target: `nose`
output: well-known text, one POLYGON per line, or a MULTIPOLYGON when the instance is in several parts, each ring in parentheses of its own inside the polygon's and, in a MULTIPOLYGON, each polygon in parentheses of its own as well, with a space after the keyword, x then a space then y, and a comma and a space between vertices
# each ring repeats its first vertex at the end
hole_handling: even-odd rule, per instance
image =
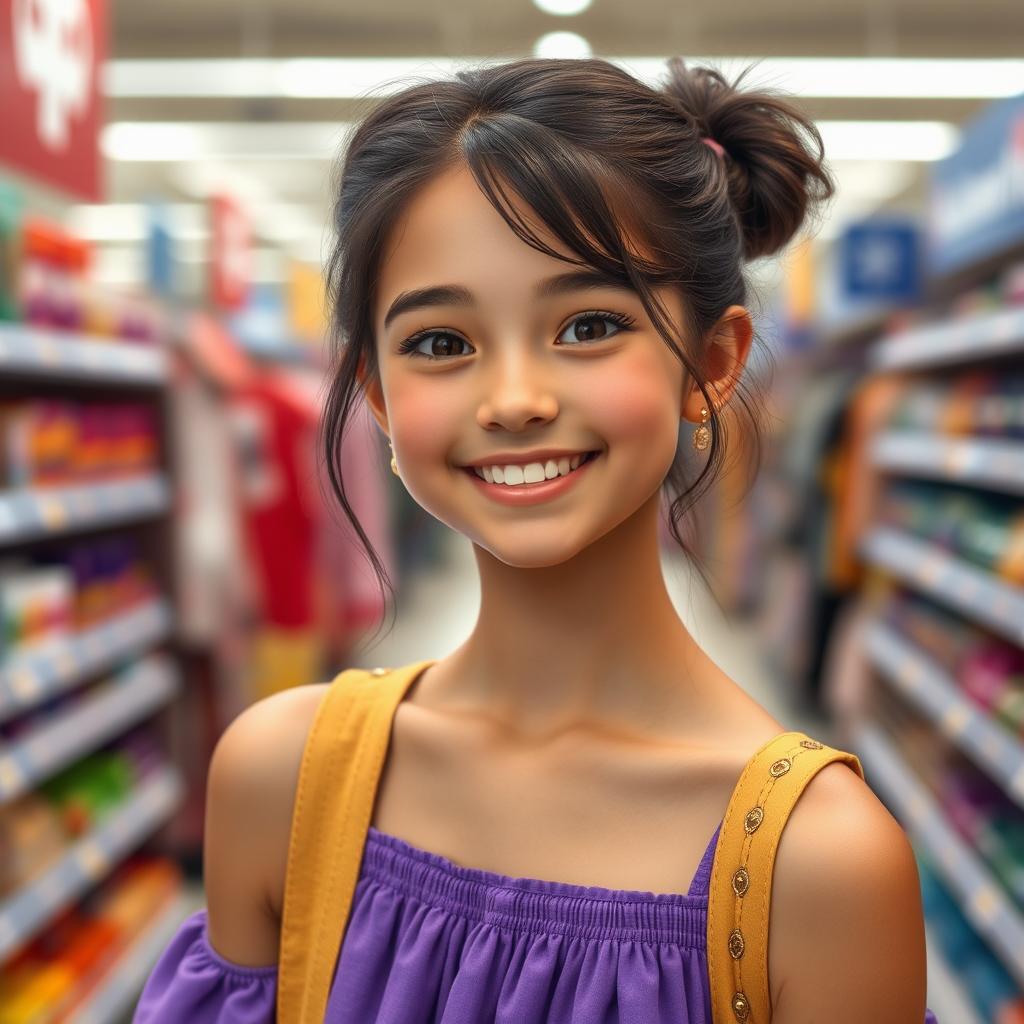
POLYGON ((503 429, 513 433, 517 433, 549 423, 558 415, 559 407, 543 368, 520 351, 508 356, 495 366, 484 397, 478 408, 477 419, 481 427, 488 430, 503 429))

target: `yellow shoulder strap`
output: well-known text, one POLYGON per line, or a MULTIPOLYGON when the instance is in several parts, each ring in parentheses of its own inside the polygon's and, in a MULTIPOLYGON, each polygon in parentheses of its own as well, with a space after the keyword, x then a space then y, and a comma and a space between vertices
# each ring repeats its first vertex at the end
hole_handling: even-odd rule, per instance
POLYGON ((314 719, 303 753, 291 830, 280 941, 277 1014, 280 1024, 322 1024, 361 865, 365 840, 390 739, 394 712, 408 689, 430 663, 426 661, 397 670, 347 671, 338 676, 329 688, 314 719))
POLYGON ((750 759, 731 797, 717 842, 710 883, 707 928, 707 952, 713 1024, 769 1024, 772 1015, 767 966, 769 914, 773 865, 781 834, 791 811, 808 782, 827 764, 843 761, 863 778, 863 772, 856 756, 824 746, 800 733, 790 732, 774 738, 750 759))

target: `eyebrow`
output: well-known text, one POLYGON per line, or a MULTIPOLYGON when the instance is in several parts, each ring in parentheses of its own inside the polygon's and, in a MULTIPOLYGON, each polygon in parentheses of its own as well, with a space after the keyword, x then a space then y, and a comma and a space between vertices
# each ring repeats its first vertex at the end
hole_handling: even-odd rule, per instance
POLYGON ((390 305, 384 319, 385 328, 398 316, 411 311, 440 306, 473 307, 476 303, 472 295, 465 287, 454 285, 442 285, 402 292, 390 305))
POLYGON ((632 290, 629 284, 612 276, 593 269, 582 269, 551 277, 539 284, 535 290, 535 295, 539 298, 554 297, 578 291, 608 288, 632 290))

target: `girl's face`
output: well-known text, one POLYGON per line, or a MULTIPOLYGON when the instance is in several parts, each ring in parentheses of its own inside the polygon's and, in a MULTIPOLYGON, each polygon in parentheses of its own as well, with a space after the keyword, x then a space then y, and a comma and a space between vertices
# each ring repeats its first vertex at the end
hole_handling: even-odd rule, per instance
MULTIPOLYGON (((480 191, 468 169, 445 173, 422 190, 397 228, 384 261, 373 315, 381 377, 366 388, 371 407, 392 441, 401 478, 413 497, 429 512, 506 563, 521 567, 550 566, 568 559, 627 519, 657 493, 675 456, 681 413, 695 402, 683 368, 652 325, 637 295, 586 270, 538 252, 517 238, 480 191)), ((673 316, 681 317, 681 300, 667 294, 662 297, 673 316)), ((565 248, 543 232, 542 236, 559 252, 565 248)))

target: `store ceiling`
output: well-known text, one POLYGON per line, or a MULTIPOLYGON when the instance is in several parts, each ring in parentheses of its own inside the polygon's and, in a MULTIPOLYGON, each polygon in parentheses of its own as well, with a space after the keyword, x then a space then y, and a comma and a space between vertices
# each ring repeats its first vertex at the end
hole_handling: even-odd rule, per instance
MULTIPOLYGON (((655 57, 675 53, 697 57, 1017 57, 1024 53, 1024 4, 1019 0, 916 0, 845 2, 830 0, 725 0, 699 6, 664 0, 596 0, 578 17, 557 17, 541 13, 530 0, 112 0, 112 60, 148 59, 334 57, 504 58, 530 54, 539 37, 553 31, 571 31, 584 36, 596 54, 617 57, 655 57)), ((177 209, 182 260, 193 269, 186 291, 201 290, 206 249, 201 205, 212 192, 231 191, 251 207, 259 246, 258 273, 268 282, 282 277, 290 257, 316 261, 323 250, 331 195, 332 160, 343 125, 359 116, 373 100, 326 96, 264 95, 148 96, 122 92, 109 97, 108 198, 117 207, 107 215, 79 209, 70 216, 102 245, 101 269, 110 280, 132 280, 141 274, 142 202, 162 195, 177 209)), ((863 152, 863 158, 836 162, 843 192, 833 212, 833 225, 886 204, 920 202, 924 163, 863 152)), ((817 120, 961 123, 985 102, 981 97, 805 96, 799 102, 817 120)))

